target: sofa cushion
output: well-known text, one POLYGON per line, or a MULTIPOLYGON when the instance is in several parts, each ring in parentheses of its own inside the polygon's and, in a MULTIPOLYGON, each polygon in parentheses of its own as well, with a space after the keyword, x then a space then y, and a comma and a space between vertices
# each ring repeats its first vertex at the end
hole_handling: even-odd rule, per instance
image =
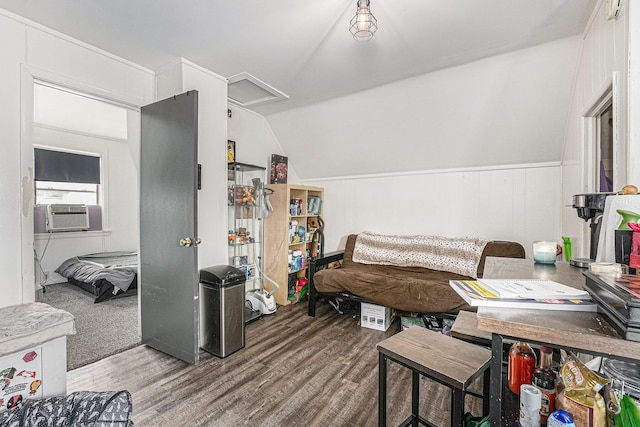
POLYGON ((314 276, 314 284, 318 292, 350 292, 377 304, 410 312, 456 312, 462 309, 471 309, 448 284, 451 279, 465 280, 470 278, 452 273, 426 269, 418 267, 404 267, 354 264, 347 268, 319 271, 314 276))

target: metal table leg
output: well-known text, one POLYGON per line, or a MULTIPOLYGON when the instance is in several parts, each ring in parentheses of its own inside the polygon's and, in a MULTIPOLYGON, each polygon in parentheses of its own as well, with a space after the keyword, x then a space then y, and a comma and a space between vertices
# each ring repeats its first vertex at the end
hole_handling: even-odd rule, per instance
POLYGON ((420 376, 417 371, 412 371, 412 414, 413 418, 412 425, 414 427, 418 427, 419 411, 419 392, 420 376))
POLYGON ((491 366, 484 371, 483 377, 483 390, 482 394, 483 408, 482 416, 485 417, 489 415, 490 411, 490 391, 491 375, 490 377, 491 370, 491 366))
POLYGON ((451 388, 451 419, 451 426, 456 426, 463 427, 464 409, 464 392, 460 389, 455 388, 451 388))
POLYGON ((378 427, 386 427, 386 396, 387 362, 387 358, 384 354, 379 352, 379 375, 378 414, 378 427))
POLYGON ((501 426, 502 383, 502 362, 503 340, 502 335, 493 333, 492 336, 492 356, 490 368, 490 402, 489 406, 490 416, 490 425, 493 427, 497 427, 501 426))

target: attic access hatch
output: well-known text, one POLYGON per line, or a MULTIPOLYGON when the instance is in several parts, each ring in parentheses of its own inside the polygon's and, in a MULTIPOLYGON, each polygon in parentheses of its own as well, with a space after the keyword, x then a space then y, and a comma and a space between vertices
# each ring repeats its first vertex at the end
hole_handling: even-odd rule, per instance
POLYGON ((245 72, 243 72, 228 78, 228 100, 243 107, 248 107, 271 102, 286 100, 289 96, 265 83, 257 78, 245 72))

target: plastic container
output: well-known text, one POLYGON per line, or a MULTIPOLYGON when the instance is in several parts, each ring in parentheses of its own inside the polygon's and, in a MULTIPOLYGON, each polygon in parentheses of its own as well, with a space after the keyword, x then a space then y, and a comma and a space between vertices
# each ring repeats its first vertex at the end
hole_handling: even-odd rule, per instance
POLYGON ((520 388, 522 384, 531 384, 532 377, 536 367, 536 356, 530 345, 524 342, 516 342, 510 347, 509 358, 509 364, 508 375, 509 387, 515 394, 520 394, 520 388))
POLYGON ((571 241, 570 237, 562 236, 562 237, 564 248, 565 261, 569 263, 572 257, 572 252, 571 241))
POLYGON ((520 413, 519 422, 522 427, 539 427, 541 423, 540 412, 542 392, 537 388, 529 384, 522 384, 520 392, 520 413))
POLYGON ((602 365, 602 374, 610 379, 612 389, 618 390, 635 398, 640 400, 640 364, 614 359, 606 359, 602 365))
POLYGON ((574 421, 569 413, 563 410, 555 410, 549 417, 547 425, 549 427, 575 427, 574 421))

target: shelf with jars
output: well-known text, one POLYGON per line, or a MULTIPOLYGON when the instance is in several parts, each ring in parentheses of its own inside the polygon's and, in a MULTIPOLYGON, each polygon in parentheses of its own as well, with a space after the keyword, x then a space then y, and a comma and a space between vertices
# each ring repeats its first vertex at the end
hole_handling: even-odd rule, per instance
MULTIPOLYGON (((228 244, 229 264, 243 271, 246 276, 246 291, 263 290, 262 266, 263 258, 263 235, 264 231, 262 205, 263 187, 266 168, 249 164, 235 162, 228 164, 228 196, 227 200, 228 212, 228 244)), ((249 308, 245 313, 247 321, 253 320, 262 314, 253 309, 249 308)))

